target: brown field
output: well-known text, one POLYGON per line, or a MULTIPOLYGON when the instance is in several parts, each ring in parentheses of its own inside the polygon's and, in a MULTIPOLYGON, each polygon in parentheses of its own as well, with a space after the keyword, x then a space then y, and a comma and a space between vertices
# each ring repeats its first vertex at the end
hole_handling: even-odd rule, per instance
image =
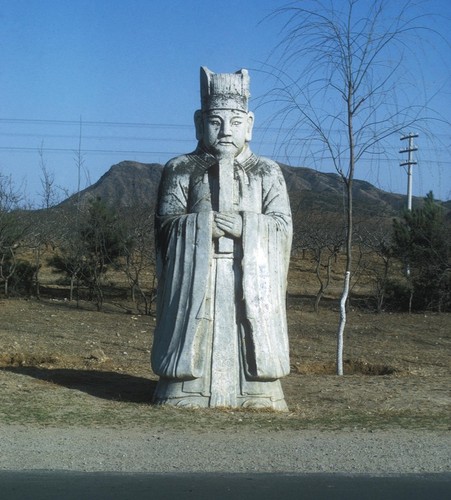
POLYGON ((300 277, 291 277, 288 315, 291 349, 292 373, 282 381, 290 411, 286 415, 259 411, 213 410, 184 410, 154 407, 150 403, 156 379, 150 368, 149 360, 154 322, 154 317, 135 314, 123 304, 106 304, 104 312, 96 312, 92 303, 80 302, 79 307, 63 298, 35 300, 11 299, 0 301, 0 424, 20 424, 38 426, 60 426, 175 428, 227 429, 240 427, 282 429, 373 429, 398 428, 443 430, 450 428, 450 383, 449 358, 451 334, 451 314, 376 314, 359 310, 350 310, 345 335, 346 374, 342 378, 334 375, 335 337, 338 321, 336 301, 323 305, 319 314, 314 313, 310 304, 295 284, 300 277))

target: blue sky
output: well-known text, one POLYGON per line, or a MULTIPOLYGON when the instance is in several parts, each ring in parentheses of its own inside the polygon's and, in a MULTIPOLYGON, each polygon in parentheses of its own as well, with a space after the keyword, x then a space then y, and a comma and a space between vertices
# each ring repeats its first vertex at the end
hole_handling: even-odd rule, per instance
MULTIPOLYGON (((288 4, 282 0, 0 0, 1 45, 0 54, 0 173, 12 176, 16 185, 26 190, 30 199, 38 204, 41 176, 40 161, 55 175, 55 183, 72 193, 77 187, 77 167, 74 158, 80 139, 84 170, 81 187, 94 182, 114 164, 124 160, 164 163, 173 156, 190 151, 195 147, 193 113, 199 106, 199 67, 204 65, 217 72, 229 72, 248 67, 251 77, 251 93, 256 103, 272 84, 261 69, 279 40, 283 20, 261 21, 277 8, 288 4)), ((441 124, 431 131, 437 140, 419 136, 418 167, 414 168, 414 195, 422 196, 432 189, 437 198, 451 199, 451 161, 448 154, 451 144, 450 126, 441 124)), ((448 120, 451 107, 449 88, 449 55, 445 46, 435 40, 437 55, 421 57, 418 71, 411 71, 430 89, 441 88, 433 102, 448 120)), ((356 175, 388 191, 405 193, 407 176, 398 163, 404 159, 399 153, 401 143, 397 135, 387 144, 392 150, 384 161, 359 166, 356 175)), ((267 122, 270 110, 263 108, 256 109, 256 126, 252 147, 254 151, 297 166, 300 158, 283 156, 276 134, 264 133, 261 125, 267 122)), ((436 26, 449 40, 451 4, 448 0, 431 0, 423 9, 441 13, 441 20, 436 26)), ((330 164, 307 159, 301 163, 325 172, 333 171, 330 164)))

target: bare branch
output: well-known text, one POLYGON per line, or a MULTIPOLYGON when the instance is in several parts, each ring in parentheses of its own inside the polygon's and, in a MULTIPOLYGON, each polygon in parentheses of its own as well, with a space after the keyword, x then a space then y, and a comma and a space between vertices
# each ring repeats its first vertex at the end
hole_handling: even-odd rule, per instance
POLYGON ((353 202, 353 182, 356 166, 363 158, 383 151, 385 139, 402 130, 428 120, 427 103, 413 103, 403 91, 403 85, 412 85, 409 81, 402 82, 404 54, 412 48, 408 41, 414 34, 416 44, 418 33, 425 30, 432 31, 424 22, 426 17, 411 10, 412 2, 407 0, 401 5, 381 0, 366 2, 351 0, 340 2, 313 0, 303 0, 277 10, 269 19, 285 18, 281 40, 273 55, 280 53, 276 64, 266 66, 276 81, 275 89, 267 96, 271 104, 280 106, 276 118, 282 124, 277 138, 284 138, 285 151, 305 149, 310 159, 319 152, 327 157, 343 180, 346 200, 346 265, 342 303, 342 320, 339 331, 343 333, 345 317, 344 309, 352 268, 353 202), (310 131, 299 133, 306 128, 310 131), (403 102, 397 100, 402 96, 403 102))

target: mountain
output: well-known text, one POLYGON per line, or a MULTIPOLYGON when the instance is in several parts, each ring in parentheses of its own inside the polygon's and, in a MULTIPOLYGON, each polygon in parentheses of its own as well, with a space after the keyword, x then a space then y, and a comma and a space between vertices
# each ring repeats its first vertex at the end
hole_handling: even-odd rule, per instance
POLYGON ((118 207, 132 207, 138 205, 149 205, 154 206, 156 199, 163 166, 155 163, 147 164, 131 161, 122 161, 109 169, 96 183, 73 195, 60 204, 61 207, 65 207, 78 204, 84 205, 91 199, 101 198, 118 207))
MULTIPOLYGON (((66 207, 78 204, 84 205, 91 199, 99 197, 109 202, 116 207, 133 207, 139 205, 154 207, 156 199, 163 166, 156 163, 147 164, 130 161, 122 161, 112 167, 94 184, 64 201, 59 206, 66 207)), ((343 206, 343 183, 339 175, 331 173, 323 173, 304 167, 296 167, 280 164, 285 178, 293 212, 310 210, 336 212, 341 210, 343 206)), ((357 214, 364 215, 393 215, 406 205, 406 196, 382 191, 366 181, 354 180, 354 206, 357 214)))
MULTIPOLYGON (((322 173, 306 167, 293 167, 279 163, 285 178, 293 212, 300 210, 310 210, 335 212, 342 209, 344 201, 344 188, 343 181, 337 173, 322 173)), ((360 180, 354 180, 353 195, 354 207, 357 214, 364 215, 393 215, 406 206, 407 196, 386 192, 377 188, 368 182, 360 180)))

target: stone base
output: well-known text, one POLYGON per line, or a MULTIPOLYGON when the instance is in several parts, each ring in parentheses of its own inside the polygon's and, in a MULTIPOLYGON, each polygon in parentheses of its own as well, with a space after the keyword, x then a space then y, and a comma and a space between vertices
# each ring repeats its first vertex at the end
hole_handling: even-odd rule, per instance
POLYGON ((209 395, 184 391, 184 382, 160 379, 154 396, 153 403, 157 405, 169 405, 186 408, 207 408, 268 409, 276 411, 289 411, 280 386, 280 381, 266 382, 261 382, 262 389, 267 388, 267 391, 262 390, 259 394, 239 394, 225 400, 209 395), (229 403, 232 399, 233 404, 229 403))

